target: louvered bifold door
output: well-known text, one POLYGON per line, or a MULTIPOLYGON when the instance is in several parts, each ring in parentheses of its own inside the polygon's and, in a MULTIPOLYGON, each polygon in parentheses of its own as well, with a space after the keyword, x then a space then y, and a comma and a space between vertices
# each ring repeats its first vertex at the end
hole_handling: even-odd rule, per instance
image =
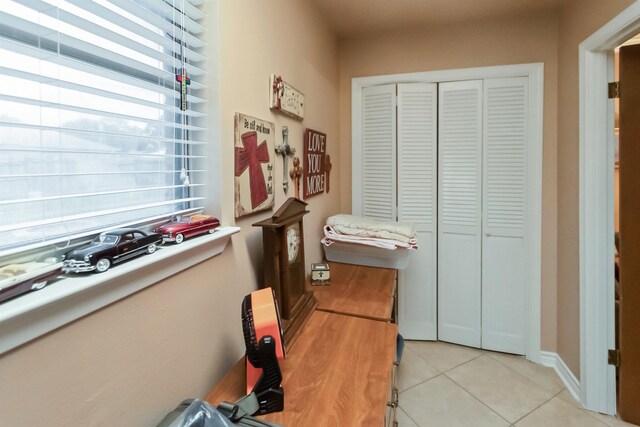
POLYGON ((411 251, 408 268, 399 271, 399 325, 401 334, 408 339, 437 340, 437 278, 436 274, 437 260, 437 210, 437 84, 418 83, 398 84, 397 130, 398 134, 398 221, 413 223, 415 227, 419 245, 418 251, 411 251))
POLYGON ((490 79, 484 81, 484 96, 483 201, 482 328, 482 348, 517 354, 526 354, 526 329, 527 309, 525 263, 525 226, 527 222, 527 157, 528 135, 528 78, 511 78, 507 79, 490 79))
POLYGON ((440 340, 476 347, 481 347, 481 229, 482 153, 482 81, 466 81, 439 84, 439 187, 438 202, 438 335, 440 340))
POLYGON ((353 185, 353 210, 354 214, 386 221, 396 221, 396 107, 396 84, 364 88, 362 92, 362 104, 360 162, 354 162, 354 167, 361 168, 360 174, 354 174, 353 185))

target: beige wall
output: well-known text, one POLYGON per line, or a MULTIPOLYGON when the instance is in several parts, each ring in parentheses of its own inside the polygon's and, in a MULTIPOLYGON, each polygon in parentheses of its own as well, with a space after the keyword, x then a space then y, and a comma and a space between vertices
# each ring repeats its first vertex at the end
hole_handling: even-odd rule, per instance
MULTIPOLYGON (((240 324, 240 305, 242 297, 257 286, 261 269, 261 232, 250 224, 269 216, 267 211, 237 222, 243 229, 224 253, 0 357, 0 424, 10 426, 154 426, 167 411, 187 397, 201 397, 241 355, 244 349, 240 324)), ((334 165, 333 182, 339 182, 338 113, 338 58, 337 41, 309 2, 280 0, 278 8, 269 7, 269 2, 242 0, 220 0, 221 111, 223 202, 223 225, 233 224, 233 116, 238 111, 276 122, 276 142, 281 142, 282 125, 289 126, 291 143, 302 153, 302 136, 305 126, 325 132, 328 137, 328 149, 334 165), (268 108, 268 79, 270 73, 278 73, 306 94, 306 118, 301 122, 270 112, 268 108)), ((313 197, 308 201, 310 213, 305 218, 307 264, 321 260, 319 241, 323 220, 339 208, 339 185, 334 185, 330 194, 313 197)), ((276 159, 276 207, 286 200, 281 185, 282 160, 276 159)))
POLYGON ((343 211, 351 211, 351 79, 355 77, 412 72, 539 62, 544 62, 544 123, 542 216, 542 350, 556 351, 556 276, 557 196, 556 192, 557 162, 557 22, 555 15, 541 15, 519 19, 495 20, 430 29, 390 33, 340 41, 340 149, 342 185, 341 206, 343 211))
POLYGON ((579 134, 579 90, 578 45, 625 8, 634 2, 631 0, 571 0, 566 2, 560 13, 560 25, 558 49, 559 56, 558 73, 560 83, 558 93, 558 223, 558 352, 567 365, 578 378, 580 369, 579 317, 579 134))

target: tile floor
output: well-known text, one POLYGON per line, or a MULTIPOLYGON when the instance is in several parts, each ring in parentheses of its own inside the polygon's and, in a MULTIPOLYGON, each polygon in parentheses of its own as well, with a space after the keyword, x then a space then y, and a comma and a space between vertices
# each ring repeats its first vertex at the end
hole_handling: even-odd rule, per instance
POLYGON ((431 426, 457 427, 508 426, 583 427, 632 426, 613 417, 585 410, 576 402, 553 370, 528 361, 523 357, 492 352, 440 342, 406 341, 402 362, 398 370, 399 407, 396 418, 400 427, 431 426))

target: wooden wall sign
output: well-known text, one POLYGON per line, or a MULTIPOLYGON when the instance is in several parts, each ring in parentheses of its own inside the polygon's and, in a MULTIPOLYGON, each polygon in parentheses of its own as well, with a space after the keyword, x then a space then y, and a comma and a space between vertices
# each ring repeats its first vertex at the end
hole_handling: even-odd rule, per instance
POLYGON ((270 78, 270 108, 276 110, 280 111, 288 115, 301 120, 304 118, 304 94, 303 94, 292 86, 283 80, 281 76, 277 76, 272 74, 270 78))
POLYGON ((310 129, 306 129, 304 136, 304 150, 303 183, 303 195, 304 199, 324 192, 326 183, 325 170, 326 138, 326 134, 310 129))
POLYGON ((274 207, 274 163, 273 159, 275 127, 274 123, 239 113, 235 114, 235 149, 234 170, 235 218, 240 217, 274 207))

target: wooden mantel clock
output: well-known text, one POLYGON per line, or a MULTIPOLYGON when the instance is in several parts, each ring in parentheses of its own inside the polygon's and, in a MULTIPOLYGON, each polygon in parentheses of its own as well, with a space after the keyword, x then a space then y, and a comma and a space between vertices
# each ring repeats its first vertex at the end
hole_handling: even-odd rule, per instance
POLYGON ((299 333, 302 327, 317 305, 317 301, 311 292, 306 289, 306 282, 303 227, 303 216, 310 212, 306 210, 307 203, 295 198, 289 198, 274 214, 271 218, 259 222, 253 225, 262 227, 263 233, 264 267, 264 287, 272 287, 275 291, 282 317, 285 340, 285 344, 289 345, 299 333))

